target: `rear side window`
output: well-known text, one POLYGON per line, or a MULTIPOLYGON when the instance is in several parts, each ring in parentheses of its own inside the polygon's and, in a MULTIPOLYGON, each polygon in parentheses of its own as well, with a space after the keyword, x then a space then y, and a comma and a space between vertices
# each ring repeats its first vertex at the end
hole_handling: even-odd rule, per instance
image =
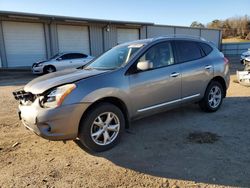
POLYGON ((199 59, 203 57, 201 49, 197 43, 196 42, 188 41, 175 41, 176 46, 179 59, 180 64, 182 62, 183 62, 195 60, 199 59))
POLYGON ((199 43, 199 45, 202 49, 205 54, 206 55, 210 54, 212 51, 214 49, 207 44, 203 43, 199 43))
POLYGON ((69 53, 64 55, 63 55, 60 57, 64 60, 72 59, 85 58, 87 57, 87 55, 79 53, 69 53))
POLYGON ((79 53, 74 53, 73 56, 73 58, 86 58, 87 56, 87 55, 79 53))

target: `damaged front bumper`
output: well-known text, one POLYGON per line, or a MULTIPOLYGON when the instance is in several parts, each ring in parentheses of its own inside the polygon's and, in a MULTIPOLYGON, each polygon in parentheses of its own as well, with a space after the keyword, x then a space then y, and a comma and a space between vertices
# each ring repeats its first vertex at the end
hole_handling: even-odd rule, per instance
POLYGON ((26 128, 27 128, 38 135, 46 139, 51 140, 69 140, 77 138, 79 125, 82 115, 89 105, 88 103, 83 103, 68 105, 63 105, 59 107, 50 109, 41 107, 37 98, 31 105, 19 105, 19 116, 26 128))
POLYGON ((237 76, 237 79, 239 83, 240 84, 244 86, 250 87, 250 71, 238 71, 236 72, 237 76))

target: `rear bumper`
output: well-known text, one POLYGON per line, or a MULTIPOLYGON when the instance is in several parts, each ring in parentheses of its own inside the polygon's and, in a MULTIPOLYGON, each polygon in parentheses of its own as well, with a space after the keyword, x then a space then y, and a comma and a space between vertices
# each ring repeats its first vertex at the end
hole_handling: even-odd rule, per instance
POLYGON ((36 134, 46 139, 51 140, 66 140, 75 139, 78 134, 78 129, 79 125, 82 115, 89 105, 88 103, 82 103, 63 106, 57 108, 51 109, 45 109, 37 106, 37 100, 30 106, 19 106, 20 113, 20 117, 22 120, 22 122, 25 126, 27 128, 36 134))

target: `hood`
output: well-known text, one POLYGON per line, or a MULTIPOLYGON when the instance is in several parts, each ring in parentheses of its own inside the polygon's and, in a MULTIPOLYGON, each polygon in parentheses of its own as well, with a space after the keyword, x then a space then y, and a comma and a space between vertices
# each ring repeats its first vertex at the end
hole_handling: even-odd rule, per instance
POLYGON ((45 60, 37 62, 38 64, 41 63, 48 62, 48 60, 45 60))
POLYGON ((39 61, 35 63, 32 64, 32 67, 37 66, 35 65, 46 63, 48 61, 44 60, 43 61, 39 61))
POLYGON ((39 61, 33 64, 39 64, 44 63, 49 61, 47 60, 41 60, 43 61, 39 61))
POLYGON ((78 80, 90 77, 96 75, 106 72, 108 71, 106 70, 93 70, 72 69, 68 69, 66 70, 60 71, 52 73, 46 74, 48 75, 41 76, 31 81, 26 85, 25 85, 24 89, 26 92, 30 92, 34 94, 40 94, 49 89, 57 86, 60 85, 68 83, 71 83, 78 80))

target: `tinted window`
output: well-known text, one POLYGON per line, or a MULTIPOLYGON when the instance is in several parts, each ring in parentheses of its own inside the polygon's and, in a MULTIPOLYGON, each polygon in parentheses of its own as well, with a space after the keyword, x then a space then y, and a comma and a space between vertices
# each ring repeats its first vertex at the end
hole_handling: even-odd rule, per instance
POLYGON ((152 63, 152 67, 155 68, 157 68, 167 66, 173 64, 174 64, 174 58, 172 49, 171 44, 170 42, 165 42, 163 43, 162 43, 155 45, 148 50, 147 51, 146 53, 139 58, 138 62, 143 61, 148 61, 152 63))
POLYGON ((82 58, 86 58, 87 56, 87 55, 79 53, 70 53, 63 55, 60 57, 64 60, 73 59, 82 58))
POLYGON ((75 53, 71 55, 73 55, 73 58, 86 58, 87 56, 87 55, 79 53, 75 53))
POLYGON ((213 51, 212 47, 211 47, 207 44, 203 43, 199 43, 200 46, 205 54, 208 55, 210 52, 211 54, 212 49, 213 51))
POLYGON ((61 58, 63 60, 73 59, 71 58, 73 57, 72 54, 64 54, 66 55, 62 55, 61 58))
POLYGON ((202 54, 201 49, 197 43, 196 42, 188 41, 176 41, 175 44, 176 42, 177 51, 179 59, 179 62, 183 62, 195 60, 201 58, 202 58, 202 54))

